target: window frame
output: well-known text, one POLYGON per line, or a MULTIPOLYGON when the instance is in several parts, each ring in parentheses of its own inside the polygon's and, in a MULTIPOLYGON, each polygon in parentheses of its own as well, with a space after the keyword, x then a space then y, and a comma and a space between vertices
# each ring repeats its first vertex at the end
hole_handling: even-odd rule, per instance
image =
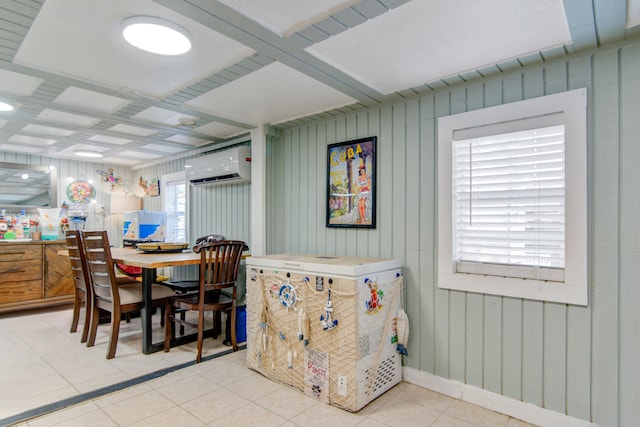
MULTIPOLYGON (((438 190, 437 194, 438 218, 437 226, 438 244, 437 282, 439 288, 536 300, 558 302, 579 305, 588 305, 588 297, 587 150, 587 88, 574 90, 438 118, 438 138, 437 142, 438 162, 438 190), (492 126, 499 129, 502 124, 507 128, 509 122, 560 112, 564 116, 566 161, 565 166, 565 224, 565 267, 564 282, 560 282, 457 272, 454 260, 454 234, 453 221, 454 207, 452 179, 453 173, 453 133, 480 126, 492 126)), ((497 130, 495 134, 508 133, 497 130)))

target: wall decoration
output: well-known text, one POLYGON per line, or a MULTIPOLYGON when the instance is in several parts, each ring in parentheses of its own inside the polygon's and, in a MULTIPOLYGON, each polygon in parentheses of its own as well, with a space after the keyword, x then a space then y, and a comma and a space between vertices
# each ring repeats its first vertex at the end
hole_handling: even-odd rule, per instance
POLYGON ((66 190, 67 197, 72 203, 83 204, 88 204, 91 200, 95 198, 95 189, 93 185, 86 181, 81 180, 77 180, 69 184, 66 190))
POLYGON ((102 181, 111 185, 111 191, 117 190, 122 184, 123 180, 121 176, 115 176, 113 169, 109 169, 107 172, 100 170, 95 171, 102 176, 102 181))
POLYGON ((158 178, 154 178, 149 181, 144 180, 141 176, 139 180, 139 185, 144 191, 145 195, 155 197, 160 195, 160 183, 158 178))
POLYGON ((327 193, 326 226, 333 227, 376 228, 376 147, 377 137, 370 137, 361 139, 327 145, 327 193))

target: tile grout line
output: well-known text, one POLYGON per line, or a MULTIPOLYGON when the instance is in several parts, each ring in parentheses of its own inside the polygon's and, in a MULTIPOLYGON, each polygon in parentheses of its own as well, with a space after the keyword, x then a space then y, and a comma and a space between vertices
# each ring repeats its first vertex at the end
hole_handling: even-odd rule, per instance
MULTIPOLYGON (((23 412, 0 420, 0 427, 5 427, 22 422, 62 409, 124 389, 151 380, 161 377, 167 374, 196 364, 195 360, 177 365, 165 368, 137 377, 81 394, 32 409, 23 412)), ((212 355, 202 357, 202 362, 214 359, 234 353, 233 349, 229 349, 212 355)), ((245 350, 247 345, 239 345, 238 350, 245 350)))

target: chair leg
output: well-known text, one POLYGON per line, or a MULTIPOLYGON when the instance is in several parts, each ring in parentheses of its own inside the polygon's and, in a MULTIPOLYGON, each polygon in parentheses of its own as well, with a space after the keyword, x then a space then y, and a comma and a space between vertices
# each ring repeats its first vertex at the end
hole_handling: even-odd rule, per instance
POLYGON ((81 343, 87 342, 88 335, 90 327, 90 321, 92 309, 91 304, 91 300, 84 293, 85 316, 82 334, 81 339, 81 343))
POLYGON ((111 333, 110 338, 107 355, 106 359, 110 359, 115 357, 116 350, 118 342, 119 329, 120 325, 121 317, 119 307, 114 307, 114 311, 112 312, 112 316, 111 333))
POLYGON ((198 313, 198 324, 197 347, 197 352, 196 363, 200 363, 201 359, 203 345, 204 325, 204 311, 199 310, 198 313))
POLYGON ((76 333, 79 320, 80 308, 82 301, 81 296, 77 287, 74 292, 73 310, 72 323, 71 321, 70 333, 76 333))
POLYGON ((230 327, 231 333, 231 339, 232 347, 234 352, 238 350, 237 342, 236 325, 236 314, 237 310, 235 305, 231 308, 231 312, 229 317, 228 315, 228 319, 230 319, 231 329, 230 327))
POLYGON ((172 320, 173 312, 171 304, 169 303, 164 311, 164 321, 165 331, 164 348, 164 352, 169 352, 170 348, 170 342, 175 333, 174 330, 174 325, 172 320))
POLYGON ((87 347, 94 346, 97 332, 97 328, 100 320, 100 309, 94 304, 92 304, 91 317, 91 322, 90 333, 87 342, 87 347))
MULTIPOLYGON (((180 318, 183 322, 186 318, 186 310, 182 310, 180 314, 180 318)), ((180 336, 184 336, 184 330, 185 332, 184 325, 185 324, 180 324, 180 330, 179 328, 180 336)))

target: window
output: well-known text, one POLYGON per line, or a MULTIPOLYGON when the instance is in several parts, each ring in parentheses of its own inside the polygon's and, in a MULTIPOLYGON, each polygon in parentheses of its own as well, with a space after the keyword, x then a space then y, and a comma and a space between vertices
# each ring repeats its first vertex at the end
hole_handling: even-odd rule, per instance
POLYGON ((167 241, 174 242, 187 242, 187 226, 186 222, 187 194, 186 180, 184 171, 161 176, 161 190, 163 209, 167 214, 167 241))
POLYGON ((438 285, 442 288, 534 299, 587 305, 586 107, 586 88, 573 91, 440 118, 438 122, 438 285))

